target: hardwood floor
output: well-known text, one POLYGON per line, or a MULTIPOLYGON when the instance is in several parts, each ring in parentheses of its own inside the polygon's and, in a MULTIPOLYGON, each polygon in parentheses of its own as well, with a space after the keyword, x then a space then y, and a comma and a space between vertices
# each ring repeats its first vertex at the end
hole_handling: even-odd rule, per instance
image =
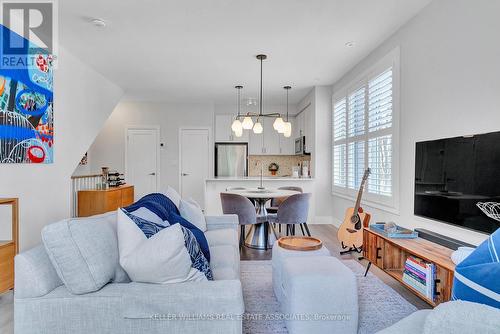
MULTIPOLYGON (((311 225, 309 227, 312 235, 321 239, 323 243, 330 251, 333 256, 343 259, 353 259, 358 261, 358 257, 362 254, 352 254, 340 256, 341 246, 337 239, 337 228, 332 225, 311 225)), ((431 308, 428 304, 416 296, 394 279, 375 266, 371 266, 370 271, 372 273, 397 292, 409 302, 419 309, 426 309, 431 308)), ((241 260, 271 260, 271 250, 264 251, 252 249, 245 247, 241 251, 241 260)), ((367 263, 364 259, 360 261, 365 267, 367 263)))

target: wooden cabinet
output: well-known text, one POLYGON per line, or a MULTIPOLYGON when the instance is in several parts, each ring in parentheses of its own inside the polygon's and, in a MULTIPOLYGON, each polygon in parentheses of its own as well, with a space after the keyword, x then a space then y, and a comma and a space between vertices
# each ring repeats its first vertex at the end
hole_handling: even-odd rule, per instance
POLYGON ((12 207, 11 224, 11 240, 0 241, 0 294, 6 291, 14 288, 14 256, 18 253, 19 247, 18 233, 19 229, 19 221, 18 198, 0 198, 0 205, 9 205, 12 207))
POLYGON ((421 238, 411 239, 394 239, 388 238, 369 229, 365 228, 363 232, 364 244, 363 256, 372 263, 400 282, 419 297, 429 304, 433 306, 450 300, 455 265, 451 260, 451 256, 452 250, 442 246, 421 238), (436 269, 435 286, 437 292, 435 298, 431 300, 427 298, 412 287, 403 281, 404 266, 408 256, 415 256, 429 263, 433 263, 436 269))
POLYGON ((215 127, 215 142, 249 142, 249 131, 244 129, 242 137, 236 137, 232 131, 231 126, 234 120, 235 114, 215 114, 215 121, 214 119, 215 127))
POLYGON ((115 188, 111 188, 104 190, 84 190, 78 191, 78 217, 86 217, 111 211, 113 211, 121 207, 128 206, 134 202, 134 187, 131 185, 125 185, 115 188))
POLYGON ((0 293, 4 292, 14 287, 14 258, 16 254, 14 241, 6 242, 1 241, 0 244, 0 293))

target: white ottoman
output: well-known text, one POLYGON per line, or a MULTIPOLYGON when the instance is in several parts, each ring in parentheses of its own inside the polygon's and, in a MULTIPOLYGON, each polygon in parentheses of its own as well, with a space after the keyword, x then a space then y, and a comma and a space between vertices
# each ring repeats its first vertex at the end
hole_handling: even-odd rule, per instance
POLYGON ((290 334, 313 334, 330 333, 355 334, 358 330, 358 295, 356 279, 354 273, 337 258, 329 256, 309 256, 307 257, 294 257, 285 259, 283 263, 282 279, 283 283, 283 296, 280 303, 282 312, 285 316, 286 326, 290 334))
POLYGON ((273 287, 275 295, 278 301, 281 302, 283 294, 282 277, 283 263, 286 258, 296 257, 325 256, 329 256, 330 254, 329 250, 324 246, 321 249, 312 251, 298 251, 288 250, 278 246, 278 242, 275 242, 272 249, 272 273, 273 287))

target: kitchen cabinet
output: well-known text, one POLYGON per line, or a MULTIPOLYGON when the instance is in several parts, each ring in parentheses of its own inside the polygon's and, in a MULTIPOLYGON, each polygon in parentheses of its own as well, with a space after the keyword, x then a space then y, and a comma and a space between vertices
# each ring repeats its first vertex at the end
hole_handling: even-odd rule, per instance
POLYGON ((263 134, 255 134, 252 130, 248 130, 249 135, 249 139, 248 152, 249 155, 262 155, 263 153, 264 141, 263 143, 264 138, 263 134))
POLYGON ((264 130, 262 136, 263 134, 263 154, 268 155, 280 155, 280 137, 283 134, 280 134, 273 128, 274 118, 265 118, 263 122, 263 126, 264 130))
POLYGON ((296 126, 296 121, 294 117, 290 117, 289 120, 291 122, 292 126, 292 133, 290 137, 285 137, 281 134, 279 137, 280 154, 283 155, 294 155, 295 153, 295 139, 299 136, 295 136, 294 133, 296 126))
MULTIPOLYGON (((287 138, 280 134, 273 128, 274 118, 267 118, 262 121, 264 130, 262 134, 255 134, 251 129, 249 132, 249 155, 294 155, 294 142, 295 138, 293 133, 292 136, 287 138)), ((295 126, 293 117, 289 119, 292 124, 292 132, 295 126)))
POLYGON ((306 138, 305 152, 309 154, 312 150, 313 144, 313 129, 314 123, 312 118, 313 116, 311 106, 308 106, 300 113, 296 116, 296 129, 294 132, 292 129, 293 137, 297 138, 301 136, 305 136, 306 138))
POLYGON ((215 114, 215 142, 249 142, 249 134, 247 130, 243 130, 243 137, 236 137, 231 129, 231 126, 234 120, 234 114, 215 114))

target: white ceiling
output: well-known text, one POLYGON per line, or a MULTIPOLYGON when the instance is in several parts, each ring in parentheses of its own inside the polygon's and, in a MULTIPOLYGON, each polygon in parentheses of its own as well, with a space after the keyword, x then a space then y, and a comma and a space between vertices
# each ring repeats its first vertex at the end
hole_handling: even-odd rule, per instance
POLYGON ((127 99, 156 101, 234 103, 236 94, 234 85, 241 84, 245 87, 242 93, 243 97, 258 97, 259 64, 254 55, 265 52, 269 58, 264 63, 264 96, 266 104, 281 104, 284 100, 284 85, 291 84, 290 103, 296 103, 305 96, 312 86, 332 84, 432 0, 207 0, 134 0, 59 0, 61 44, 126 90, 127 99), (107 23, 106 28, 98 28, 89 23, 91 18, 103 18, 107 23), (355 41, 355 47, 347 48, 345 42, 355 41))

